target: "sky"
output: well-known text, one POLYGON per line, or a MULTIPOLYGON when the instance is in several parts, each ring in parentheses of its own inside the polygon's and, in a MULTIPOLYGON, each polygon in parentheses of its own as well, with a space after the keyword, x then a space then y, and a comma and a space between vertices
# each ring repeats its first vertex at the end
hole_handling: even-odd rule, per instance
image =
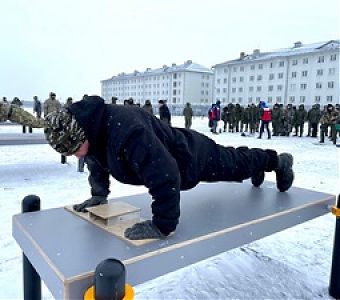
POLYGON ((239 57, 240 52, 251 53, 255 48, 265 51, 293 46, 293 42, 300 41, 305 44, 335 39, 339 39, 339 0, 275 0, 208 0, 71 0, 0 0, 0 97, 5 96, 10 100, 16 96, 24 100, 31 100, 35 94, 42 100, 46 99, 50 91, 54 91, 62 102, 70 96, 77 100, 84 94, 100 94, 100 81, 111 77, 121 72, 143 71, 147 68, 156 68, 173 63, 181 64, 188 60, 210 67, 215 64, 239 57))

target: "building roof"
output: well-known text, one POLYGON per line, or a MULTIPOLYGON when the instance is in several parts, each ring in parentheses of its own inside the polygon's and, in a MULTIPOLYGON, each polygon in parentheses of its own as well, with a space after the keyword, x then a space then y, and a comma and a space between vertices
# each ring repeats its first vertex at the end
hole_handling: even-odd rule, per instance
POLYGON ((305 45, 300 42, 294 43, 293 47, 289 48, 284 48, 275 50, 268 52, 261 52, 257 49, 254 50, 252 54, 246 54, 243 52, 240 58, 228 61, 214 65, 213 68, 226 65, 252 61, 260 61, 274 58, 279 57, 288 57, 298 55, 302 55, 329 49, 340 49, 340 40, 330 40, 330 41, 314 43, 305 45))
POLYGON ((125 78, 130 77, 140 77, 152 75, 160 75, 168 73, 179 72, 195 72, 202 73, 213 74, 212 70, 202 65, 195 63, 193 63, 190 59, 183 64, 179 65, 174 64, 174 63, 170 66, 165 65, 161 68, 154 69, 148 68, 145 71, 141 72, 137 71, 137 70, 132 73, 120 73, 117 75, 105 80, 102 80, 102 82, 111 80, 112 79, 116 78, 121 77, 121 76, 125 78))

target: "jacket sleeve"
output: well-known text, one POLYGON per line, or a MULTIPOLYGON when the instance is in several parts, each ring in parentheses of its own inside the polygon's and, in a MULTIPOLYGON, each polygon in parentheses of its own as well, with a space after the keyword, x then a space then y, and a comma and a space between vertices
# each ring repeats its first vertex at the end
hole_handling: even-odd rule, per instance
POLYGON ((91 187, 91 195, 94 196, 104 196, 106 197, 110 192, 109 188, 110 184, 109 177, 109 172, 102 168, 95 158, 89 155, 85 157, 85 161, 90 172, 90 174, 88 178, 89 183, 91 187))
POLYGON ((180 183, 181 179, 179 169, 176 161, 156 135, 149 129, 141 128, 134 131, 126 140, 124 144, 124 148, 125 158, 131 168, 139 179, 149 190, 149 192, 153 199, 152 208, 153 217, 152 221, 164 234, 168 234, 176 229, 180 213, 180 183))

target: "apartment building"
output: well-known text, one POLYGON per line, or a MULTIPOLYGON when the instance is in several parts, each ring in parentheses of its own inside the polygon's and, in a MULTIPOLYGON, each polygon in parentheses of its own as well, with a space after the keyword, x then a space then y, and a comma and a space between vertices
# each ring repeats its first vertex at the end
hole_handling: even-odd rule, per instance
POLYGON ((187 102, 194 104, 204 104, 212 102, 213 82, 213 78, 214 74, 212 70, 188 60, 184 64, 178 65, 174 63, 170 66, 165 65, 161 68, 155 69, 148 68, 143 72, 135 71, 129 74, 121 73, 109 79, 101 81, 101 94, 106 102, 110 102, 112 96, 118 97, 118 103, 123 103, 124 99, 133 98, 136 103, 144 104, 145 100, 150 100, 153 104, 158 102, 161 99, 166 100, 170 104, 183 104, 187 102))
POLYGON ((215 99, 225 103, 238 103, 245 105, 252 103, 256 103, 262 99, 267 101, 272 104, 276 103, 285 104, 291 103, 294 105, 304 104, 308 107, 318 102, 321 106, 331 103, 335 104, 339 103, 339 76, 340 40, 331 40, 326 42, 322 42, 305 45, 300 42, 296 42, 291 48, 281 49, 269 52, 262 52, 257 48, 250 54, 241 52, 238 59, 227 61, 223 63, 217 64, 212 67, 215 74, 213 95, 215 99))

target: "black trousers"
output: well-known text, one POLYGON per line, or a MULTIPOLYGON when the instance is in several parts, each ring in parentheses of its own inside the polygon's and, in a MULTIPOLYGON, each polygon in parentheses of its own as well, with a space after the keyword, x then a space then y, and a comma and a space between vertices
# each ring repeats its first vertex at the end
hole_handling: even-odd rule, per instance
POLYGON ((261 120, 260 132, 260 136, 258 137, 262 138, 262 135, 264 131, 265 126, 266 127, 268 135, 268 139, 272 138, 271 137, 271 133, 269 127, 269 121, 265 121, 261 120))

